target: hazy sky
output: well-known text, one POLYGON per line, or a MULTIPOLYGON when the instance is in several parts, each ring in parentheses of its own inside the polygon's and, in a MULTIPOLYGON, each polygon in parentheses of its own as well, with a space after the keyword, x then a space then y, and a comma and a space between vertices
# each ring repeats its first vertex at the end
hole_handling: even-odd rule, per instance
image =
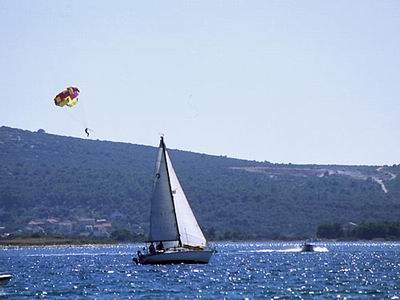
POLYGON ((32 130, 44 129, 49 133, 85 138, 85 126, 93 130, 91 138, 158 146, 159 133, 165 133, 167 146, 183 150, 274 162, 356 164, 400 164, 400 1, 297 1, 53 1, 34 1, 0 0, 0 125, 32 130), (78 106, 73 109, 55 107, 53 97, 70 84, 79 87, 81 94, 78 106))

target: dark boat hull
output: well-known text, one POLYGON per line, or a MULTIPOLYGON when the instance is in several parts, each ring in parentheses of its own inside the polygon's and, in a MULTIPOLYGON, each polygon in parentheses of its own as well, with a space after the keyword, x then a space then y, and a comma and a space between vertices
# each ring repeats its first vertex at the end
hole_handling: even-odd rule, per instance
POLYGON ((8 283, 13 277, 13 275, 9 273, 0 273, 0 285, 4 285, 8 283))
POLYGON ((303 243, 301 250, 301 252, 312 252, 316 251, 314 249, 314 245, 310 244, 306 244, 308 243, 304 244, 303 243))
POLYGON ((134 258, 134 261, 139 264, 182 264, 180 263, 189 264, 207 264, 209 261, 214 251, 212 250, 187 250, 185 251, 167 251, 163 253, 140 255, 136 258, 134 258))

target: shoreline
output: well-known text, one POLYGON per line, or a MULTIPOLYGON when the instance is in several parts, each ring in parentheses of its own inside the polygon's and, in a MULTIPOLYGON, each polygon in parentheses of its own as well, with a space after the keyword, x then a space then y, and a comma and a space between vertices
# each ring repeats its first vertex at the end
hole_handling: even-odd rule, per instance
POLYGON ((68 238, 57 238, 41 237, 39 238, 19 238, 0 240, 0 247, 13 247, 36 246, 59 246, 66 245, 64 246, 72 245, 70 246, 91 245, 110 245, 122 243, 117 241, 105 239, 90 239, 68 238))
MULTIPOLYGON (((107 239, 91 239, 73 238, 51 237, 40 237, 34 238, 30 237, 28 238, 0 239, 0 248, 11 247, 21 247, 44 246, 77 246, 100 245, 134 244, 141 243, 145 243, 142 241, 119 241, 107 239)), ((211 243, 217 243, 221 242, 230 243, 256 243, 269 242, 292 243, 302 243, 305 241, 297 238, 292 240, 218 240, 208 241, 211 243)), ((346 240, 324 239, 313 242, 314 243, 335 243, 358 242, 371 243, 400 242, 399 240, 387 240, 383 239, 367 240, 346 240)))

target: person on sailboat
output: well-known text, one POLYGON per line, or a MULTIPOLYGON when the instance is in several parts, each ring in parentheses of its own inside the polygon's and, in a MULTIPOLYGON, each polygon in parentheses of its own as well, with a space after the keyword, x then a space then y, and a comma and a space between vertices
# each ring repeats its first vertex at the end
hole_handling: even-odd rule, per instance
POLYGON ((156 252, 153 242, 152 241, 149 247, 149 253, 151 254, 155 254, 156 252))
POLYGON ((164 247, 162 241, 160 241, 160 242, 157 246, 157 251, 163 252, 164 251, 164 247))

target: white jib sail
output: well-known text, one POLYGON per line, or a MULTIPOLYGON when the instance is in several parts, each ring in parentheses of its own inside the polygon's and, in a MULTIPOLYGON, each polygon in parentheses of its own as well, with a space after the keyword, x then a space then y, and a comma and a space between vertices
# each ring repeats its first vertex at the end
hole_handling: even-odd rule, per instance
POLYGON ((191 209, 187 199, 178 179, 173 167, 167 151, 165 151, 169 175, 170 179, 171 189, 174 201, 176 217, 178 224, 179 232, 182 245, 186 245, 204 247, 206 246, 206 240, 203 234, 191 209))
POLYGON ((151 202, 150 232, 150 241, 171 241, 173 240, 178 241, 179 237, 173 205, 169 183, 166 160, 163 149, 160 144, 160 146, 157 159, 153 191, 151 202))

